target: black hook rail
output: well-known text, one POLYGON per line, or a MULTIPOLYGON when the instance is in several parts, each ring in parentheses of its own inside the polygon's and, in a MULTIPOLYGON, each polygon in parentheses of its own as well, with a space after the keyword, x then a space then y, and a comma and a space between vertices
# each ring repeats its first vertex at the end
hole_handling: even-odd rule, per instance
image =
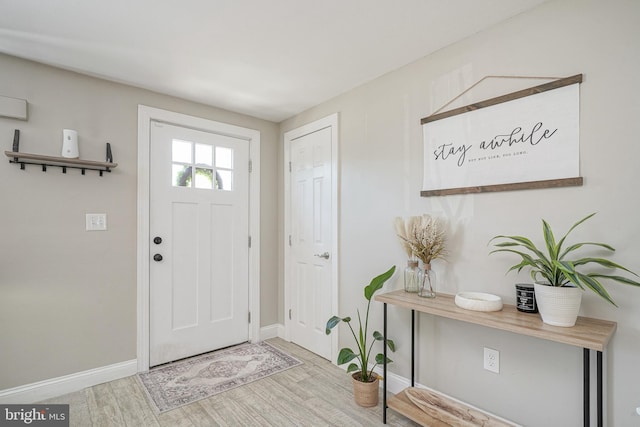
POLYGON ((42 172, 47 172, 47 169, 49 166, 54 167, 59 167, 62 169, 62 173, 66 174, 67 169, 74 169, 81 170, 81 174, 85 175, 86 170, 98 171, 100 176, 105 172, 111 173, 111 168, 99 168, 78 166, 66 165, 58 165, 46 163, 32 162, 21 160, 17 157, 9 161, 9 162, 13 164, 20 164, 20 170, 25 170, 26 169, 25 165, 38 165, 42 167, 42 172))

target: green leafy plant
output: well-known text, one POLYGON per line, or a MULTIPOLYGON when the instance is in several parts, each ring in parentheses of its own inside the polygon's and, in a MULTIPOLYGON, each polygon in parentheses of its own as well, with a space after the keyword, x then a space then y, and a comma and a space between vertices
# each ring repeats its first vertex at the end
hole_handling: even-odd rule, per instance
MULTIPOLYGON (((369 344, 367 339, 368 331, 369 314, 371 299, 376 291, 382 288, 383 284, 394 274, 396 266, 392 266, 388 271, 372 279, 369 285, 364 288, 364 295, 367 302, 366 316, 364 318, 364 325, 359 310, 357 310, 358 322, 358 332, 357 335, 351 324, 351 317, 343 317, 333 316, 327 321, 326 328, 326 335, 330 334, 332 329, 341 322, 346 322, 357 345, 357 351, 355 352, 350 348, 342 348, 339 353, 337 363, 340 365, 351 362, 347 369, 348 373, 356 371, 360 371, 360 376, 359 380, 363 382, 370 382, 374 381, 373 370, 378 364, 384 363, 385 359, 382 353, 375 355, 375 365, 368 371, 368 364, 373 346, 376 341, 384 341, 384 336, 378 331, 373 331, 373 341, 369 344)), ((395 343, 391 340, 387 339, 387 346, 391 351, 395 352, 395 343)), ((387 356, 386 363, 393 362, 387 356)))
POLYGON ((585 272, 581 271, 588 265, 603 267, 607 269, 620 269, 639 277, 636 273, 606 258, 588 257, 569 259, 573 252, 585 246, 594 246, 612 252, 616 250, 610 245, 596 242, 588 242, 576 243, 564 248, 565 241, 568 235, 578 226, 596 214, 592 213, 574 224, 564 236, 557 242, 549 225, 543 218, 542 222, 545 250, 538 249, 529 239, 521 236, 512 236, 498 235, 491 239, 490 243, 497 239, 503 239, 503 241, 493 245, 498 248, 489 253, 508 252, 516 254, 521 257, 521 262, 511 267, 506 273, 515 270, 519 272, 526 267, 531 270, 531 276, 534 281, 541 281, 551 286, 560 287, 573 285, 583 289, 590 289, 604 299, 617 306, 599 279, 607 279, 635 286, 640 286, 639 282, 626 277, 602 273, 602 271, 585 272), (524 253, 521 249, 528 251, 524 253))

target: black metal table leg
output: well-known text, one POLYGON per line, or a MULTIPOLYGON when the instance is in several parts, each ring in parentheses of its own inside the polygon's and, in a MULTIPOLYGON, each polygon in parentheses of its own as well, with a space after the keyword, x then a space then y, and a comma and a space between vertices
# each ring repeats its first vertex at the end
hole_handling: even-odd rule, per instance
POLYGON ((411 310, 411 386, 415 388, 415 310, 411 310))
POLYGON ((587 348, 583 348, 583 427, 590 427, 590 350, 587 348))
POLYGON ((386 424, 387 416, 387 358, 387 303, 383 303, 383 353, 384 357, 383 370, 383 424, 386 424))
POLYGON ((597 418, 597 422, 598 427, 603 427, 603 382, 602 373, 603 367, 602 352, 597 350, 597 418))

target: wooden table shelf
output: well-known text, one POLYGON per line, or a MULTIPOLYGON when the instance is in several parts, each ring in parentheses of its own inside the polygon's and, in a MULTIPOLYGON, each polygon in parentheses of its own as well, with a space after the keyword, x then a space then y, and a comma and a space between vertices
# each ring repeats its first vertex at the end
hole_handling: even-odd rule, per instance
MULTIPOLYGON (((414 386, 415 358, 415 313, 418 312, 469 323, 582 348, 583 352, 584 399, 583 404, 584 425, 589 427, 590 375, 589 355, 592 350, 597 352, 597 396, 598 426, 602 426, 602 353, 616 330, 617 322, 583 317, 579 317, 574 327, 560 327, 548 325, 542 322, 539 315, 519 312, 514 305, 504 305, 502 311, 492 312, 481 312, 466 310, 455 306, 454 295, 438 294, 435 299, 422 298, 413 293, 399 290, 375 296, 375 300, 384 303, 384 335, 386 340, 387 332, 387 305, 389 304, 411 310, 411 334, 412 338, 411 349, 411 385, 414 386)), ((387 405, 386 380, 383 384, 383 422, 386 423, 386 406, 406 415, 406 403, 402 399, 398 404, 398 396, 391 398, 389 406, 387 405)), ((387 367, 386 363, 383 367, 385 379, 387 367)), ((384 349, 386 357, 387 348, 385 344, 384 349)))
POLYGON ((436 427, 466 426, 501 427, 516 427, 517 425, 452 399, 444 395, 431 390, 420 389, 419 392, 429 397, 422 403, 420 407, 413 403, 407 393, 416 393, 416 389, 408 388, 387 399, 387 406, 392 409, 402 414, 413 421, 423 426, 436 427))

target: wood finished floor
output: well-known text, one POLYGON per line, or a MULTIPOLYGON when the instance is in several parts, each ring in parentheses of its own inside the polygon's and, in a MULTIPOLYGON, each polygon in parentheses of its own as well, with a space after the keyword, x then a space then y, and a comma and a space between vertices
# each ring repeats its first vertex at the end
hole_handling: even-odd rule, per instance
MULTIPOLYGON (((70 426, 75 427, 101 427, 122 426, 139 427, 152 426, 156 427, 271 426, 283 427, 290 426, 382 426, 382 397, 378 406, 374 408, 362 408, 354 404, 350 379, 345 371, 333 365, 328 361, 291 343, 276 338, 266 341, 303 361, 302 365, 180 408, 160 414, 149 404, 145 392, 135 375, 48 400, 43 403, 70 403, 70 426)), ((389 410, 387 422, 389 426, 414 426, 418 425, 389 410)))

